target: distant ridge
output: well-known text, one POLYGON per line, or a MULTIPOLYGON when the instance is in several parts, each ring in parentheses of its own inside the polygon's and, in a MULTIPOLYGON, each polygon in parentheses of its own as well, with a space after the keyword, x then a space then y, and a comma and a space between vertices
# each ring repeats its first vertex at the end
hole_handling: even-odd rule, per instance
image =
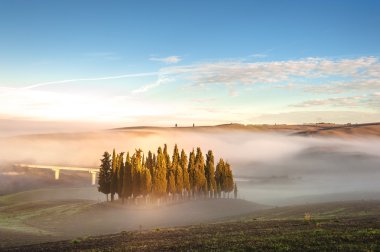
POLYGON ((196 130, 194 131, 202 130, 211 131, 220 129, 223 130, 241 130, 253 132, 275 132, 288 133, 297 136, 332 136, 340 137, 361 136, 380 136, 380 122, 371 122, 373 123, 351 124, 318 123, 310 124, 272 124, 250 124, 246 125, 237 123, 223 124, 207 126, 175 126, 171 127, 149 126, 137 126, 114 128, 108 130, 114 131, 137 130, 180 130, 196 130))

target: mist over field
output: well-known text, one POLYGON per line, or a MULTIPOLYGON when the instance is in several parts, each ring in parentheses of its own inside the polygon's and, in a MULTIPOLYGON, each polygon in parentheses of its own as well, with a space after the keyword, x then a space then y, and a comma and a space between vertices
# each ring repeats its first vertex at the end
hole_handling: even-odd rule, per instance
MULTIPOLYGON (((286 133, 261 133, 236 130, 177 129, 149 128, 140 128, 136 129, 100 131, 84 133, 48 134, 32 135, 2 138, 0 142, 0 163, 3 168, 8 167, 14 163, 24 163, 48 165, 64 165, 90 167, 98 167, 101 156, 104 151, 112 152, 113 148, 120 152, 132 151, 139 146, 146 154, 149 150, 156 151, 158 146, 168 144, 170 156, 175 143, 189 153, 192 148, 201 147, 204 155, 210 149, 214 151, 215 161, 222 157, 230 163, 239 188, 239 197, 248 200, 264 204, 287 204, 313 201, 308 195, 332 195, 332 200, 346 199, 357 199, 361 197, 370 197, 380 191, 380 151, 380 139, 360 137, 347 139, 330 137, 309 137, 297 136, 286 133)), ((0 179, 7 180, 18 175, 7 172, 1 172, 0 179)), ((55 182, 51 171, 51 185, 55 182)), ((89 174, 81 174, 83 178, 89 174)))
POLYGON ((83 1, 0 0, 0 251, 159 251, 380 251, 380 1, 370 0, 303 1, 299 0, 122 1, 83 1))

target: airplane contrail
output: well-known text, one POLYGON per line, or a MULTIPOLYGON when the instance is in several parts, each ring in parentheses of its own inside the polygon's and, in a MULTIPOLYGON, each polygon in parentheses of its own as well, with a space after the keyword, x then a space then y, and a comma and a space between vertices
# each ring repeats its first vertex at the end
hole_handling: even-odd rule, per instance
POLYGON ((64 80, 56 81, 44 82, 33 84, 31 85, 18 88, 14 88, 11 90, 7 92, 0 95, 1 96, 7 95, 16 91, 32 89, 44 86, 59 84, 75 82, 92 81, 107 80, 116 79, 129 78, 138 77, 155 76, 163 73, 161 72, 145 72, 147 73, 142 73, 128 74, 122 75, 110 76, 91 78, 81 78, 64 80))
POLYGON ((130 78, 135 77, 139 77, 152 76, 159 75, 159 72, 147 72, 147 73, 127 74, 123 75, 111 76, 92 78, 84 78, 72 79, 57 81, 45 82, 39 83, 24 87, 20 88, 19 90, 31 89, 43 86, 58 84, 74 82, 89 81, 108 80, 113 79, 130 78))

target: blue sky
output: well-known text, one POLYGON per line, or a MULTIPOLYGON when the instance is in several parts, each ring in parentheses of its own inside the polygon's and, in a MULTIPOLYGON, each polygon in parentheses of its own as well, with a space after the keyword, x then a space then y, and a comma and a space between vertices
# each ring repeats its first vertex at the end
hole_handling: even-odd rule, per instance
POLYGON ((230 122, 253 123, 297 123, 322 121, 349 122, 380 121, 380 31, 380 1, 158 1, 36 1, 2 0, 0 6, 0 119, 57 120, 108 122, 120 125, 171 125, 177 122, 183 125, 195 122, 199 124, 213 124, 230 122))

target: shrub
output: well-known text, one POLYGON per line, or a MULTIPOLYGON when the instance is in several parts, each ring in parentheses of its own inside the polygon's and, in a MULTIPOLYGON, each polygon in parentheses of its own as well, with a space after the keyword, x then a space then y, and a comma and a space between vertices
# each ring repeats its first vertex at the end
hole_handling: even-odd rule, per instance
POLYGON ((312 218, 311 213, 305 213, 304 216, 304 221, 309 223, 310 221, 311 223, 312 218))

